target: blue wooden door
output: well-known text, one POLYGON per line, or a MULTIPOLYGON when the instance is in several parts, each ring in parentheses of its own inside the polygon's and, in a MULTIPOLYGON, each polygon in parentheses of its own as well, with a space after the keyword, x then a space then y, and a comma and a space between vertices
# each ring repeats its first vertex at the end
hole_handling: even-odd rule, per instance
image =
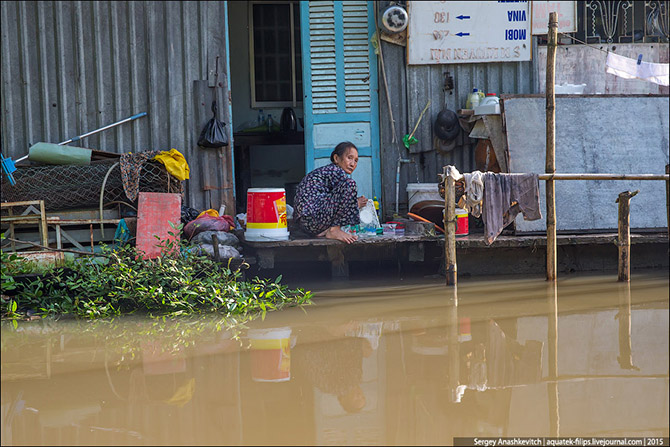
POLYGON ((303 64, 306 166, 307 172, 329 163, 330 152, 341 141, 352 141, 359 148, 359 164, 352 176, 357 184, 359 194, 371 198, 375 195, 381 199, 381 174, 379 145, 377 61, 374 49, 370 41, 375 31, 373 1, 330 1, 300 2, 303 64))

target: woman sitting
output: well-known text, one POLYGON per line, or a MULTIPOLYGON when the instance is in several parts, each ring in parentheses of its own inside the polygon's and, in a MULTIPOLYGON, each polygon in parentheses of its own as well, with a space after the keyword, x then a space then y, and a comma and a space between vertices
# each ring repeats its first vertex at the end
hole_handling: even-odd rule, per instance
POLYGON ((360 221, 359 214, 359 207, 364 207, 368 200, 363 196, 357 198, 357 187, 355 181, 349 177, 357 167, 358 159, 358 150, 352 142, 342 142, 336 146, 330 156, 331 164, 315 169, 306 175, 297 187, 294 203, 294 216, 301 229, 312 236, 323 237, 339 240, 348 243, 355 241, 357 237, 342 230, 340 226, 349 225, 358 225, 360 221))

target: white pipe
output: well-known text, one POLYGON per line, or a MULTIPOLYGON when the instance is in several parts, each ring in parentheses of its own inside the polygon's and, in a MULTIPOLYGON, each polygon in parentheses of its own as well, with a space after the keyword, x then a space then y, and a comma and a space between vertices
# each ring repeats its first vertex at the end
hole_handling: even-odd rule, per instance
POLYGON ((400 173, 400 169, 401 163, 414 163, 414 160, 410 159, 406 159, 398 158, 397 163, 396 177, 395 192, 395 216, 399 215, 399 187, 400 173))

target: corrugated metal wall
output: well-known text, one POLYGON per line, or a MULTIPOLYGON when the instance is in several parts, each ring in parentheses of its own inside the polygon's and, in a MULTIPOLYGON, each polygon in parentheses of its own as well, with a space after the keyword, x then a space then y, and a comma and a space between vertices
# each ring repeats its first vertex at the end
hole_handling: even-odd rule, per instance
POLYGON ((454 165, 462 172, 475 171, 474 150, 476 141, 460 135, 455 148, 447 152, 434 149, 433 126, 438 113, 446 105, 453 111, 464 108, 468 93, 477 88, 487 93, 508 94, 533 93, 534 62, 471 64, 455 64, 410 66, 406 65, 406 47, 382 41, 383 61, 390 93, 391 107, 395 125, 398 144, 393 144, 390 120, 384 87, 383 70, 379 70, 381 146, 382 165, 383 203, 385 216, 395 208, 395 190, 397 161, 399 157, 414 160, 415 164, 402 164, 399 187, 399 212, 407 212, 406 183, 422 182, 437 183, 437 175, 446 164, 454 165), (412 131, 429 99, 431 104, 421 121, 414 136, 419 140, 419 148, 411 147, 419 153, 411 153, 402 145, 402 137, 412 131), (444 92, 445 72, 450 72, 454 82, 452 93, 444 92))
POLYGON ((118 153, 175 148, 184 154, 191 167, 191 179, 187 181, 185 203, 196 208, 218 207, 230 192, 223 189, 230 182, 225 164, 231 160, 225 154, 199 149, 196 143, 201 129, 211 116, 210 108, 218 55, 219 118, 230 124, 226 64, 226 2, 204 2, 45 1, 41 2, 1 2, 2 54, 2 152, 15 159, 26 154, 30 145, 39 141, 57 143, 141 112, 147 112, 148 116, 103 132, 78 142, 81 146, 118 153))

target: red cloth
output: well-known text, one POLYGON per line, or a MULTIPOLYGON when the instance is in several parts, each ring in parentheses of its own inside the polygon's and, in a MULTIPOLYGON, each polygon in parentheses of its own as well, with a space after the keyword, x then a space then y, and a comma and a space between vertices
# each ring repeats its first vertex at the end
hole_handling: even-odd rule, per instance
POLYGON ((235 228, 234 217, 227 215, 216 217, 206 214, 205 214, 187 224, 183 230, 185 236, 190 239, 197 234, 203 231, 222 231, 229 232, 235 228))

